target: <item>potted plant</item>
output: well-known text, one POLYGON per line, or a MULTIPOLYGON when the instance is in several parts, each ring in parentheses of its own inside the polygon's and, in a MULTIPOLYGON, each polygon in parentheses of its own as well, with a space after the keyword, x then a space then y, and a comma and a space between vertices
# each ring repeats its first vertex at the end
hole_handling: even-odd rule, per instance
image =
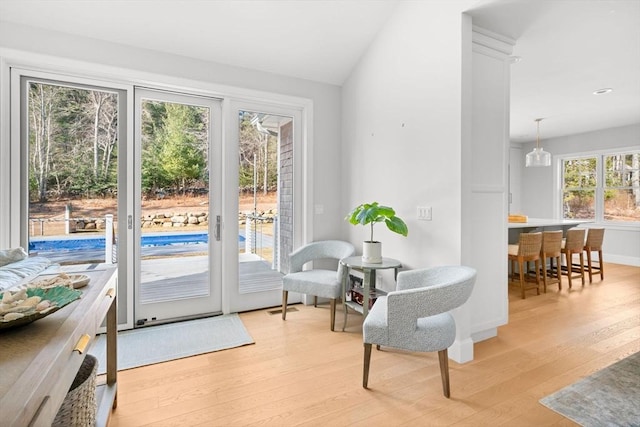
POLYGON ((381 242, 374 240, 373 230, 376 223, 383 222, 387 225, 387 228, 393 232, 400 234, 406 237, 408 234, 408 229, 406 223, 400 218, 395 215, 395 210, 391 207, 379 205, 378 201, 371 203, 364 203, 356 207, 350 212, 346 218, 352 225, 365 225, 370 224, 370 240, 363 242, 363 253, 362 258, 365 263, 382 263, 381 242))

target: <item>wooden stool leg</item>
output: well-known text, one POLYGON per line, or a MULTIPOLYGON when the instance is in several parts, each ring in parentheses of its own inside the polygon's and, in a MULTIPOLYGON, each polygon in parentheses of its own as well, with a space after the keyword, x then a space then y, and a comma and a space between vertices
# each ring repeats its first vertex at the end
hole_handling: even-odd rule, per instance
POLYGON ((591 253, 590 249, 586 251, 587 259, 587 264, 589 280, 589 283, 592 283, 592 260, 591 253))
POLYGON ((602 250, 598 250, 598 256, 599 270, 601 278, 601 282, 604 278, 604 265, 602 259, 602 250))
POLYGON ((571 253, 572 252, 568 251, 565 254, 565 259, 567 271, 569 289, 573 288, 572 287, 572 258, 571 253))
POLYGON ((562 290, 562 281, 561 276, 562 278, 561 269, 561 258, 559 255, 556 260, 557 264, 557 268, 556 273, 559 285, 559 290, 562 290))
MULTIPOLYGON (((548 292, 547 291, 547 274, 546 261, 546 257, 545 255, 542 259, 543 279, 544 293, 548 292)), ((551 264, 550 262, 550 266, 551 268, 551 264)))
POLYGON ((536 281, 536 287, 537 295, 540 295, 540 260, 538 259, 535 260, 536 281))
POLYGON ((519 276, 520 280, 521 292, 522 299, 526 299, 525 292, 525 285, 524 268, 524 264, 522 260, 519 260, 519 276))
POLYGON ((579 255, 580 265, 580 273, 582 285, 584 286, 585 282, 584 261, 584 251, 581 251, 579 255))

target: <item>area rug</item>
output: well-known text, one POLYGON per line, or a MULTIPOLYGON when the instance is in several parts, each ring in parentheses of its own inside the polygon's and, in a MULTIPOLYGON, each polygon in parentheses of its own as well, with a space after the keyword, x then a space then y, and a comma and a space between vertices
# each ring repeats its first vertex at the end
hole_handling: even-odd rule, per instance
POLYGON ((612 365, 597 372, 540 400, 542 404, 577 423, 583 426, 640 426, 640 351, 617 362, 612 365))
MULTIPOLYGON (((224 315, 142 328, 118 333, 118 371, 182 358, 241 346, 254 343, 238 315, 234 314, 224 315)), ((98 360, 98 374, 106 373, 106 335, 100 335, 90 351, 98 360)))

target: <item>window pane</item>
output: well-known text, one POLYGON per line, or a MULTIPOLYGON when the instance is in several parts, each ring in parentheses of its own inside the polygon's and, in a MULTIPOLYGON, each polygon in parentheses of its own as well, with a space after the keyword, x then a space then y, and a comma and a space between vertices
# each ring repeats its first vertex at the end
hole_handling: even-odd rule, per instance
POLYGON ((568 219, 595 219, 595 199, 593 190, 569 190, 563 192, 563 218, 568 219))
POLYGON ((563 171, 563 188, 593 188, 597 185, 596 174, 596 158, 583 158, 579 159, 564 160, 563 171))
POLYGON ((605 220, 612 221, 640 221, 640 192, 629 189, 617 190, 610 189, 605 191, 604 216, 605 220))
POLYGON ((118 137, 118 93, 105 90, 65 86, 61 84, 27 81, 25 89, 28 97, 28 110, 22 120, 28 122, 29 160, 28 188, 29 192, 29 252, 46 256, 53 261, 63 263, 103 262, 109 258, 115 262, 115 254, 106 254, 106 234, 113 234, 104 228, 112 225, 117 228, 117 183, 118 137))
POLYGON ((639 175, 640 173, 640 162, 639 160, 640 154, 635 153, 633 154, 623 154, 608 156, 605 157, 605 172, 606 176, 605 187, 627 187, 638 186, 639 175))

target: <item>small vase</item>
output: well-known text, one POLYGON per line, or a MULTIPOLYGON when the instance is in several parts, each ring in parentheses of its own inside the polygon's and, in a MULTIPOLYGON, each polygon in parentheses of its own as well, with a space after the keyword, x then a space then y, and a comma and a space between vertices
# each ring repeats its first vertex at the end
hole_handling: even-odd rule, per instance
POLYGON ((363 241, 363 249, 362 262, 370 264, 378 264, 382 263, 381 242, 377 241, 363 241))

